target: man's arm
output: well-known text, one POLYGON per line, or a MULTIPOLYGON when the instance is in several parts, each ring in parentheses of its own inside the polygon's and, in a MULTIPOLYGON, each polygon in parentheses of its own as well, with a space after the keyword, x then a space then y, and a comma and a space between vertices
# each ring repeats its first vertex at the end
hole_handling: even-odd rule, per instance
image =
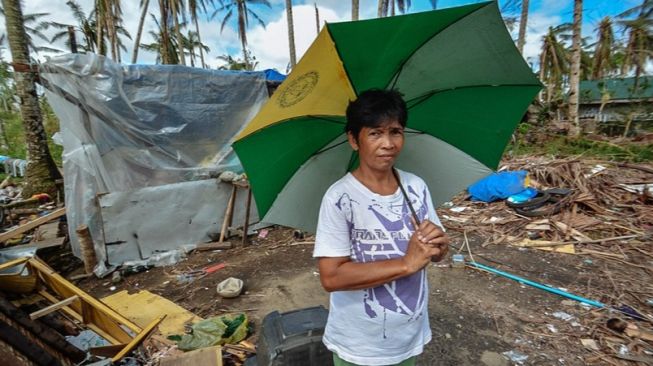
POLYGON ((375 287, 412 274, 420 270, 430 262, 432 256, 438 256, 442 254, 441 246, 447 244, 449 240, 446 234, 432 224, 426 222, 411 236, 405 256, 389 260, 361 263, 351 261, 349 257, 319 257, 318 264, 322 286, 328 291, 355 290, 375 287))

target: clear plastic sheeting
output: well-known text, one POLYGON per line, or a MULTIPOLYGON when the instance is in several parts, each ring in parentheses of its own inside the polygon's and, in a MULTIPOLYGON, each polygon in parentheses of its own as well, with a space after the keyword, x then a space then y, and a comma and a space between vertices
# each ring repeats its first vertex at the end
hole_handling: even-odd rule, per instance
MULTIPOLYGON (((264 72, 233 72, 165 65, 120 65, 102 56, 90 54, 71 54, 53 58, 41 65, 40 75, 48 100, 59 118, 64 152, 63 156, 66 202, 72 247, 75 255, 81 256, 74 228, 81 224, 88 224, 99 260, 106 260, 105 235, 98 203, 98 196, 114 192, 129 192, 145 188, 207 179, 216 176, 225 169, 242 170, 230 147, 233 138, 258 111, 268 97, 264 72)), ((167 206, 163 202, 140 220, 166 226, 165 222, 158 222, 158 210, 167 206)), ((214 207, 216 217, 224 211, 225 203, 214 207)), ((167 207, 174 210, 176 197, 171 197, 167 207)), ((181 242, 181 238, 167 238, 174 242, 181 242)))

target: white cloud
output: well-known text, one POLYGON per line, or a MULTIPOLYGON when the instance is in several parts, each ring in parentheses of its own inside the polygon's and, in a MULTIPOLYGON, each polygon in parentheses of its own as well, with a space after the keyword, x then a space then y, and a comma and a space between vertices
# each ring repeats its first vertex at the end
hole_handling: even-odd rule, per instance
POLYGON ((550 15, 539 12, 529 14, 527 27, 526 40, 523 53, 524 58, 531 64, 538 64, 538 61, 542 43, 543 36, 548 32, 548 28, 561 24, 561 18, 557 15, 550 15))
MULTIPOLYGON (((285 10, 283 10, 276 19, 270 22, 265 29, 259 26, 251 30, 248 34, 249 47, 259 62, 258 69, 275 68, 281 72, 285 72, 289 59, 289 53, 287 19, 285 10)), ((317 36, 317 31, 314 6, 310 5, 293 6, 293 13, 297 59, 299 60, 317 36)), ((321 27, 326 22, 335 22, 349 20, 338 15, 334 10, 318 6, 320 14, 321 27)))

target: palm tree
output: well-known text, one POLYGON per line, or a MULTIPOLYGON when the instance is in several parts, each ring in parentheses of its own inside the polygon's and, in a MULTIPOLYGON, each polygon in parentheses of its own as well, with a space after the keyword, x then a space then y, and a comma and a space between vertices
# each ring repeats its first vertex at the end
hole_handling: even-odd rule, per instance
POLYGON ((543 37, 543 41, 540 56, 540 63, 539 78, 546 84, 546 96, 545 100, 547 104, 550 104, 554 98, 558 99, 562 90, 563 77, 568 73, 569 68, 568 57, 568 52, 563 43, 558 39, 568 30, 569 26, 565 24, 557 27, 549 27, 547 34, 543 37))
POLYGON ((140 45, 140 41, 142 33, 144 23, 146 15, 148 10, 149 4, 149 0, 140 0, 140 8, 142 9, 140 17, 133 49, 131 63, 134 64, 137 62, 138 52, 140 45))
POLYGON ((401 14, 405 13, 411 5, 411 0, 378 0, 377 13, 378 17, 387 17, 390 10, 390 15, 395 16, 395 6, 401 14))
MULTIPOLYGON (((23 14, 23 24, 26 34, 28 46, 31 52, 37 53, 43 51, 55 53, 63 52, 61 50, 46 46, 38 46, 34 43, 34 39, 38 38, 49 43, 49 39, 41 31, 45 29, 47 22, 41 20, 42 18, 51 15, 48 13, 34 13, 32 14, 23 14)), ((0 15, 5 17, 4 7, 0 7, 0 15)))
POLYGON ((574 0, 574 8, 572 38, 572 42, 571 65, 569 83, 569 118, 575 126, 575 128, 569 130, 571 134, 578 135, 580 132, 580 128, 578 114, 579 90, 580 77, 581 59, 582 50, 581 45, 581 33, 582 11, 582 0, 574 0))
POLYGON ((246 30, 249 24, 249 16, 253 17, 261 26, 265 27, 265 24, 258 14, 249 9, 247 5, 264 5, 271 9, 271 7, 269 0, 228 0, 227 2, 222 4, 222 6, 216 9, 210 18, 214 18, 219 12, 226 12, 221 24, 221 32, 223 31, 226 24, 234 14, 234 9, 237 17, 237 25, 238 35, 241 42, 244 59, 246 63, 248 62, 247 39, 246 30))
POLYGON ((201 52, 209 52, 210 48, 206 45, 202 44, 198 33, 194 31, 189 30, 186 37, 183 38, 184 48, 188 50, 188 54, 190 59, 191 67, 195 67, 196 59, 197 55, 195 52, 196 47, 201 52))
POLYGON ((157 31, 150 31, 149 33, 153 39, 153 42, 146 44, 141 44, 140 48, 147 51, 153 52, 157 54, 156 63, 159 64, 179 64, 177 45, 178 43, 170 36, 174 37, 174 33, 170 27, 161 25, 157 19, 152 13, 150 15, 157 28, 157 31))
POLYGON ((258 62, 256 62, 254 56, 247 56, 250 61, 246 62, 240 59, 233 58, 231 55, 222 55, 217 57, 219 59, 227 63, 217 68, 220 70, 245 71, 251 71, 257 66, 258 62))
MULTIPOLYGON (((197 36, 197 40, 201 45, 201 38, 199 26, 198 21, 198 16, 200 8, 206 14, 206 6, 204 0, 188 0, 188 8, 190 16, 194 23, 196 29, 195 31, 197 36)), ((206 68, 204 57, 204 49, 201 47, 199 47, 201 64, 202 68, 206 68)))
POLYGON ((613 72, 616 68, 616 63, 613 55, 613 51, 615 47, 615 41, 612 26, 612 21, 610 17, 606 17, 601 20, 597 29, 597 41, 594 46, 593 59, 591 70, 591 79, 601 79, 613 72))
POLYGON ((183 42, 183 37, 181 33, 179 19, 180 15, 185 23, 185 14, 183 10, 184 7, 183 0, 167 0, 174 26, 175 38, 177 42, 177 49, 179 53, 178 57, 181 62, 181 65, 186 65, 185 58, 183 42))
POLYGON ((95 23, 96 33, 96 42, 99 54, 106 55, 106 48, 103 41, 104 37, 108 38, 112 59, 118 62, 121 62, 120 50, 125 48, 120 39, 118 34, 121 33, 131 38, 128 33, 122 27, 122 13, 120 0, 95 0, 95 9, 94 9, 96 24, 95 23))
POLYGON ((521 13, 519 27, 518 39, 517 46, 520 53, 523 53, 524 43, 525 45, 526 28, 528 19, 529 5, 529 0, 522 0, 521 13))
POLYGON ((294 36, 293 14, 292 13, 292 0, 285 0, 287 17, 288 29, 289 50, 290 54, 290 67, 293 68, 296 64, 296 54, 294 36))
POLYGON ((635 72, 636 88, 640 77, 644 70, 648 61, 652 59, 651 54, 653 51, 653 34, 650 32, 653 27, 653 0, 643 0, 641 5, 632 8, 616 16, 622 19, 618 22, 624 27, 624 31, 628 33, 628 39, 625 48, 621 71, 624 76, 634 68, 635 72), (635 15, 635 19, 623 19, 635 15))
POLYGON ((359 20, 359 0, 352 0, 352 21, 354 21, 359 20))
POLYGON ((28 197, 41 192, 52 194, 57 192, 55 180, 60 179, 61 175, 50 154, 35 85, 36 74, 30 64, 30 58, 28 46, 28 40, 24 25, 23 16, 19 0, 2 0, 5 16, 7 35, 15 70, 15 81, 17 94, 21 101, 20 106, 25 134, 27 149, 27 158, 28 162, 25 177, 25 185, 22 193, 23 197, 28 197))

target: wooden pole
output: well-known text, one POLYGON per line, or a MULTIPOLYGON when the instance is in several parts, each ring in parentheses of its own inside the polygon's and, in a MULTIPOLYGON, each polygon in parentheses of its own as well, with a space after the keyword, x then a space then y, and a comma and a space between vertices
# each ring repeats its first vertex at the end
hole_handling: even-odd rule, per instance
POLYGON ((231 216, 236 198, 237 186, 233 184, 231 195, 224 215, 222 227, 221 228, 219 242, 223 242, 226 236, 231 220, 231 216))
POLYGON ((247 234, 248 230, 250 215, 250 211, 252 195, 251 187, 249 188, 248 189, 248 194, 246 202, 246 206, 245 219, 243 227, 242 245, 244 246, 247 244, 248 236, 247 234))

